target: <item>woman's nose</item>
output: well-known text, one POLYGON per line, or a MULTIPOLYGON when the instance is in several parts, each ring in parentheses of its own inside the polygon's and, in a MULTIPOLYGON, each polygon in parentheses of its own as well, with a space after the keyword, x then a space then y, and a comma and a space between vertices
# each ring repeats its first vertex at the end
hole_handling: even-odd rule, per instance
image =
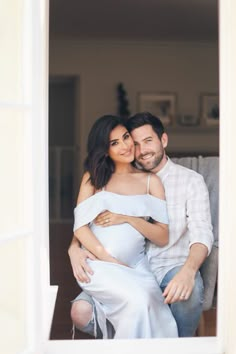
POLYGON ((127 148, 129 145, 127 141, 122 141, 122 146, 123 148, 127 148))

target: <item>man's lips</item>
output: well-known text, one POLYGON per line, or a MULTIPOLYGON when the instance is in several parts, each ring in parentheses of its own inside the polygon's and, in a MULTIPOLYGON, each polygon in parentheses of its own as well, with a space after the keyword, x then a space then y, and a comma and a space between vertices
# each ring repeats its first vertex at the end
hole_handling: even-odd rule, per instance
POLYGON ((153 154, 151 153, 150 153, 140 156, 140 159, 145 160, 147 160, 153 156, 153 154))

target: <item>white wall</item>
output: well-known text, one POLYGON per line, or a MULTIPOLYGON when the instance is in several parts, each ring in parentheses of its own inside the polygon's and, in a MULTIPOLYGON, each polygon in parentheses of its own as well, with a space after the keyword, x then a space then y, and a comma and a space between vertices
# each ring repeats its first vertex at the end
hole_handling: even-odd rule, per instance
MULTIPOLYGON (((102 41, 52 40, 50 44, 50 75, 74 75, 80 77, 80 132, 77 138, 83 156, 88 131, 93 121, 98 117, 104 114, 117 112, 116 86, 119 82, 123 83, 127 92, 131 113, 135 113, 138 109, 137 102, 137 96, 139 92, 173 92, 177 94, 177 114, 190 114, 199 116, 200 105, 199 100, 200 93, 218 93, 218 43, 197 43, 175 42, 162 43, 153 41, 139 42, 102 41)), ((196 128, 187 128, 177 127, 169 129, 170 139, 170 151, 190 153, 218 153, 218 129, 211 128, 207 130, 202 125, 196 128)))

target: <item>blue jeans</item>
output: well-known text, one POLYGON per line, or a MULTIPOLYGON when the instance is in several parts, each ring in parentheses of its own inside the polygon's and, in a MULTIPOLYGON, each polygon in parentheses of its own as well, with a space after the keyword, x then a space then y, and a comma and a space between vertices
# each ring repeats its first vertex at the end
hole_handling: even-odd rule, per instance
MULTIPOLYGON (((202 311, 203 302, 204 296, 204 292, 203 281, 200 272, 198 271, 195 278, 195 282, 193 290, 190 298, 186 301, 177 302, 169 305, 177 324, 179 337, 190 337, 194 336, 199 323, 200 318, 202 311)), ((179 267, 172 268, 165 276, 162 281, 160 285, 162 291, 164 291, 166 287, 170 281, 178 272, 181 268, 181 266, 177 266, 179 267)))
MULTIPOLYGON (((97 322, 96 318, 97 312, 96 314, 96 309, 94 305, 94 301, 93 301, 92 297, 83 291, 72 301, 71 300, 72 303, 80 300, 85 301, 87 301, 92 306, 93 310, 92 309, 93 313, 92 319, 87 323, 87 325, 82 328, 78 328, 79 330, 92 336, 95 336, 95 330, 94 332, 95 326, 95 320, 96 322, 96 326, 97 330, 96 337, 98 339, 102 339, 102 333, 100 328, 97 322)), ((75 327, 73 324, 73 331, 75 327)))

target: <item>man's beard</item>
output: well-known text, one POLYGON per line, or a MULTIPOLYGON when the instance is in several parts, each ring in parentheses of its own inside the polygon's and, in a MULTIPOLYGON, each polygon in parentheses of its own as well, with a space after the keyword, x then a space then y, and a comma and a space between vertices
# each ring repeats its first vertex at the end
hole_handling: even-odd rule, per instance
POLYGON ((164 156, 164 149, 159 156, 155 155, 155 158, 151 161, 147 161, 147 163, 143 162, 145 163, 136 160, 135 162, 138 168, 147 171, 151 171, 157 167, 160 163, 162 160, 164 156))

